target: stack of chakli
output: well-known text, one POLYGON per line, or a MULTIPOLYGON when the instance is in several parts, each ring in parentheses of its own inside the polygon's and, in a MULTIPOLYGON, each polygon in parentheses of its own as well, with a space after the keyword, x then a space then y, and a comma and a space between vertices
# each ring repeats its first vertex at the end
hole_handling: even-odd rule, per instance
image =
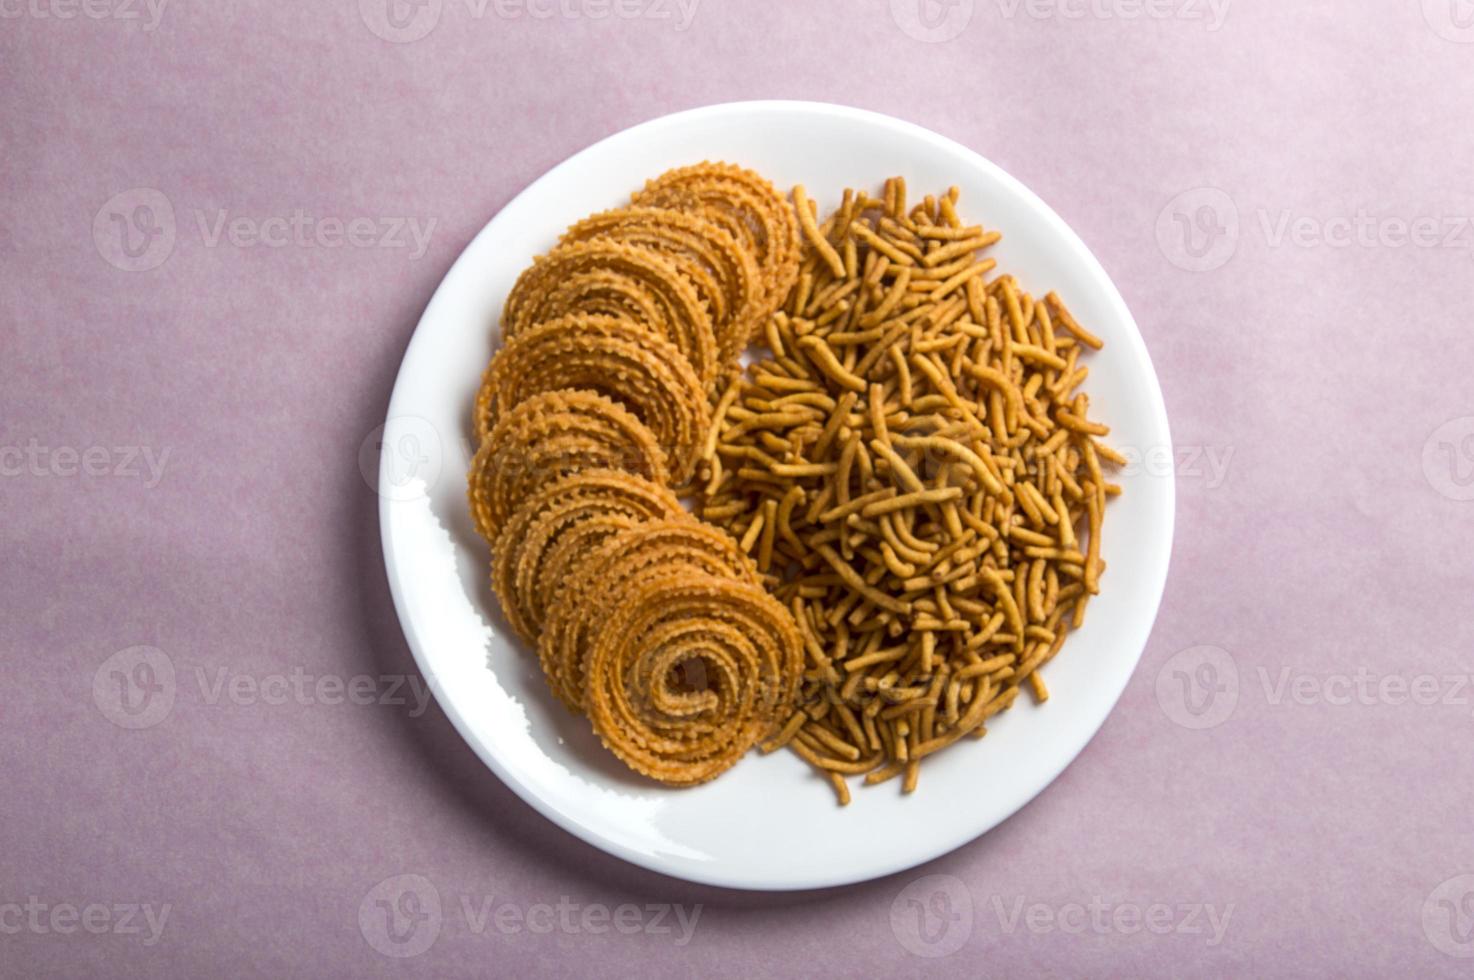
POLYGON ((634 195, 627 207, 588 217, 567 229, 559 244, 522 273, 506 301, 501 323, 504 345, 491 360, 476 399, 473 426, 480 445, 471 467, 469 499, 477 528, 493 547, 492 581, 512 629, 536 647, 551 688, 570 709, 584 713, 605 745, 632 769, 673 786, 707 781, 730 767, 792 711, 803 665, 802 639, 790 612, 767 592, 753 562, 727 533, 690 515, 677 496, 690 486, 709 436, 713 404, 735 375, 740 353, 792 290, 799 268, 799 231, 789 203, 765 179, 736 166, 706 163, 667 172, 634 195))

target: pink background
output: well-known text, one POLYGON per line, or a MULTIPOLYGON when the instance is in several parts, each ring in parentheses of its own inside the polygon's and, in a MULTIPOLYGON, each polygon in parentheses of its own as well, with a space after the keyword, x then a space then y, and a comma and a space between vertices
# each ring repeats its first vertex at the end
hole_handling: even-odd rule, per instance
POLYGON ((1219 0, 1153 0, 1148 9, 1202 17, 1128 18, 1134 0, 953 0, 932 34, 917 28, 916 2, 699 2, 688 25, 628 0, 640 17, 592 19, 598 0, 571 0, 551 17, 444 0, 432 31, 409 43, 384 39, 383 3, 170 2, 153 30, 144 4, 88 0, 98 19, 46 0, 5 0, 0 13, 0 636, 6 691, 0 702, 0 973, 8 976, 409 975, 585 976, 994 975, 1469 975, 1474 951, 1473 690, 1474 654, 1474 347, 1474 184, 1474 33, 1460 28, 1468 0, 1219 0), (1175 559, 1157 629, 1117 710, 1076 763, 1042 797, 984 838, 917 871, 856 887, 788 896, 722 892, 639 871, 582 844, 534 814, 482 767, 437 709, 210 695, 215 679, 302 673, 340 678, 416 675, 386 593, 373 493, 357 457, 383 416, 400 357, 431 292, 467 241, 511 196, 558 161, 610 132, 680 108, 750 98, 809 98, 879 110, 928 126, 983 153, 1030 186, 1092 246, 1131 306, 1156 361, 1180 453, 1175 559), (436 220, 427 249, 212 243, 196 213, 263 220, 302 209, 311 217, 436 220), (474 930, 460 899, 474 906, 702 904, 694 933, 474 930), (444 903, 439 934, 423 953, 403 960, 382 956, 359 921, 378 882, 422 874, 444 903), (145 729, 116 726, 107 660, 136 646, 156 647, 176 671, 172 710, 145 729), (171 906, 160 935, 65 933, 24 920, 30 903, 171 906), (126 272, 114 220, 161 228, 134 207, 163 198, 176 215, 173 240, 154 235, 156 268, 126 272), (1172 909, 1163 935, 1082 919, 1074 905, 1172 909), (908 897, 951 896, 948 918, 915 920, 908 897), (164 461, 157 480, 129 446, 164 461), (1186 240, 1181 219, 1220 232, 1186 240), (1214 943, 1206 906, 1229 922, 1214 943), (72 471, 90 446, 94 471, 72 471))

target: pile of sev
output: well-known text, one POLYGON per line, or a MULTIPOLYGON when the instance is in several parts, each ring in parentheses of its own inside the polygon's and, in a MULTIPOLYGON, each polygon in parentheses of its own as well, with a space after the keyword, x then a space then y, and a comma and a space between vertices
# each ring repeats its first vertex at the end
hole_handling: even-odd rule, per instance
POLYGON ((757 174, 728 165, 708 163, 669 172, 645 185, 628 207, 589 217, 568 229, 558 246, 525 270, 508 296, 501 322, 505 344, 490 361, 474 405, 473 428, 480 443, 469 473, 469 501, 477 529, 492 544, 492 584, 513 630, 535 645, 550 688, 569 709, 584 713, 604 744, 633 770, 670 785, 693 785, 716 777, 774 731, 796 703, 803 666, 803 641, 791 612, 766 590, 755 563, 729 534, 690 515, 675 492, 688 489, 710 431, 712 401, 756 330, 781 305, 798 273, 798 225, 784 198, 757 174))
POLYGON ((792 194, 804 240, 798 279, 784 306, 761 324, 766 353, 720 395, 701 455, 700 516, 732 533, 797 624, 806 651, 800 699, 762 749, 790 748, 829 778, 842 805, 850 800, 846 775, 873 785, 900 776, 905 793, 916 788, 920 761, 964 737, 982 737, 990 718, 1011 706, 1025 685, 1040 703, 1049 696, 1038 669, 1056 655, 1100 585, 1100 527, 1107 498, 1120 492, 1101 471, 1122 458, 1097 440, 1109 430, 1089 418, 1081 353, 1102 343, 1077 323, 1054 292, 1036 301, 1008 274, 989 279, 996 261, 978 254, 1000 239, 998 232, 967 224, 957 215, 957 189, 907 208, 905 183, 895 177, 878 200, 850 190, 823 224, 801 186, 792 194))

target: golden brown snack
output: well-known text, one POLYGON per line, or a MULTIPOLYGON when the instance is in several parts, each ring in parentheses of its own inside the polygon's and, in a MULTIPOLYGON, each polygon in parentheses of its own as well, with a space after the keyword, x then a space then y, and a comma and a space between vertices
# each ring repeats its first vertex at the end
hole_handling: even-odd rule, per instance
POLYGON ((674 346, 630 321, 601 316, 573 315, 536 325, 512 338, 493 358, 476 399, 474 422, 478 437, 485 442, 501 416, 535 394, 562 389, 590 389, 624 405, 649 428, 664 451, 676 482, 688 479, 709 424, 710 412, 704 388, 691 366, 674 346))
POLYGON ((653 180, 631 198, 637 207, 660 207, 688 211, 720 225, 754 256, 764 280, 764 311, 777 310, 798 277, 799 245, 795 215, 787 200, 767 180, 749 170, 729 164, 706 162, 698 165, 674 169, 653 180))
POLYGON ((684 513, 674 518, 647 520, 613 535, 563 580, 550 606, 539 646, 539 656, 551 687, 563 702, 577 711, 583 707, 583 663, 592 639, 606 628, 612 605, 624 583, 653 569, 684 570, 758 583, 757 573, 751 562, 724 531, 697 521, 684 513))
POLYGON ((696 215, 665 208, 634 207, 602 212, 571 226, 560 241, 564 244, 595 240, 624 242, 660 252, 669 258, 693 284, 711 312, 718 348, 718 360, 723 364, 732 364, 745 346, 761 314, 765 285, 751 253, 723 228, 696 215))
POLYGON ((635 294, 653 303, 630 304, 622 312, 672 343, 685 356, 704 385, 712 382, 717 374, 717 345, 711 312, 695 287, 668 254, 630 242, 604 238, 566 244, 539 258, 521 275, 508 296, 502 318, 503 340, 512 340, 539 323, 573 314, 610 312, 605 293, 565 288, 570 280, 586 281, 593 274, 617 280, 621 296, 635 294), (642 319, 653 311, 655 320, 642 319))
POLYGON ((769 587, 794 615, 810 660, 800 704, 764 749, 787 745, 829 778, 844 802, 843 776, 865 774, 869 784, 901 775, 906 792, 915 788, 920 760, 964 736, 981 736, 987 718, 1008 707, 1025 684, 1041 702, 1048 695, 1037 669, 1056 654, 1098 587, 1100 526, 1106 499, 1120 490, 1104 478, 1101 463, 1120 459, 1098 440, 1108 429, 1089 420, 1080 353, 1100 342, 1077 324, 1054 294, 1035 302, 1008 275, 987 281, 995 262, 978 254, 999 236, 958 218, 955 190, 907 208, 904 182, 892 179, 880 200, 847 191, 842 206, 821 223, 801 187, 794 194, 805 245, 798 285, 763 330, 770 353, 723 395, 705 448, 702 517, 726 528, 755 557, 769 587))
POLYGON ((751 583, 692 570, 652 566, 626 580, 608 605, 610 619, 594 638, 585 662, 585 701, 593 728, 610 750, 633 769, 669 785, 688 786, 711 780, 739 760, 792 706, 802 665, 801 641, 790 616, 769 594, 751 583))
POLYGON ((1081 355, 1101 346, 1052 293, 1036 301, 980 254, 1000 237, 958 217, 956 189, 908 207, 904 180, 889 180, 880 199, 851 191, 823 221, 801 186, 790 204, 759 175, 725 163, 669 170, 632 197, 632 206, 584 219, 517 281, 503 313, 507 346, 493 359, 477 397, 475 426, 483 445, 473 466, 471 500, 479 529, 494 537, 492 581, 515 631, 535 642, 549 685, 630 768, 673 786, 693 785, 719 775, 759 739, 765 752, 786 745, 817 770, 846 804, 851 774, 915 789, 921 760, 964 737, 975 737, 1027 687, 1041 704, 1049 695, 1038 669, 1056 655, 1099 587, 1101 527, 1107 499, 1120 492, 1103 470, 1124 460, 1100 441, 1108 428, 1090 419, 1081 355), (700 521, 659 480, 683 486, 699 468, 700 521), (769 353, 733 382, 729 368, 751 336, 769 353))
MULTIPOLYGON (((612 316, 641 323, 669 340, 670 332, 666 325, 669 318, 656 293, 646 284, 634 277, 615 270, 597 268, 571 275, 551 286, 539 311, 558 311, 557 316, 575 313, 612 316)), ((540 319, 554 319, 553 314, 540 319)))
POLYGON ((578 470, 594 468, 622 469, 665 486, 670 481, 665 456, 650 429, 626 409, 597 392, 585 390, 555 390, 532 395, 501 417, 480 447, 472 463, 468 493, 473 517, 482 536, 493 542, 513 510, 543 484, 578 470))
POLYGON ((680 519, 687 516, 678 499, 662 485, 618 470, 590 469, 543 485, 517 508, 493 544, 492 586, 513 629, 525 639, 535 642, 543 627, 549 603, 563 581, 614 532, 654 518, 680 519))

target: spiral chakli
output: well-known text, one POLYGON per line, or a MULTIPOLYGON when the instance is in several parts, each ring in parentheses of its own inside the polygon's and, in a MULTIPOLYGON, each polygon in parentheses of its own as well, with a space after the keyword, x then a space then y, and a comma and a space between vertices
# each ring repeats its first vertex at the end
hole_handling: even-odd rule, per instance
POLYGON ((652 566, 626 580, 605 605, 609 618, 594 638, 585 662, 585 705, 594 730, 609 749, 633 769, 670 785, 692 785, 710 780, 736 763, 759 740, 769 733, 795 700, 802 663, 801 637, 786 610, 757 584, 685 569, 652 566))
POLYGON ((635 207, 607 211, 587 218, 566 230, 562 240, 564 244, 592 240, 620 241, 654 250, 669 258, 693 284, 711 311, 718 347, 718 356, 723 365, 731 364, 746 345, 760 315, 765 283, 750 253, 724 228, 699 216, 667 208, 635 207))
POLYGON ((669 339, 668 316, 656 293, 638 279, 617 270, 595 268, 572 274, 549 286, 545 297, 537 311, 540 321, 576 313, 609 316, 630 320, 643 325, 659 336, 669 339))
POLYGON ((502 416, 536 394, 563 389, 589 389, 622 404, 648 427, 666 454, 675 481, 683 482, 690 476, 710 422, 710 409, 702 383, 677 348, 632 322, 612 317, 574 315, 539 324, 511 339, 492 360, 476 400, 474 422, 478 436, 485 442, 502 416))
POLYGON ((654 321, 639 321, 652 332, 670 341, 686 358, 704 384, 713 380, 717 372, 717 347, 711 310, 688 278, 668 253, 611 238, 568 243, 541 257, 519 277, 507 299, 502 318, 503 338, 512 340, 540 322, 575 313, 603 312, 602 303, 589 310, 579 300, 584 295, 559 289, 570 278, 596 272, 623 282, 623 292, 638 292, 653 301, 654 321))
POLYGON ((728 534, 684 514, 671 519, 646 521, 614 535, 576 569, 558 592, 539 644, 539 655, 551 687, 564 703, 577 710, 584 705, 584 660, 593 637, 606 628, 607 602, 626 582, 654 569, 679 569, 758 584, 756 568, 728 534))
POLYGON ((778 308, 798 278, 800 247, 797 221, 786 199, 765 179, 749 170, 729 164, 709 162, 672 170, 648 182, 644 189, 632 196, 632 205, 678 209, 695 214, 720 225, 755 256, 764 283, 764 314, 778 308))
POLYGON ((514 509, 541 485, 560 476, 583 469, 598 468, 622 469, 664 485, 670 481, 664 453, 651 431, 630 412, 609 399, 592 391, 563 390, 540 393, 518 404, 500 419, 478 451, 472 463, 469 493, 472 513, 480 533, 489 541, 494 540, 514 509))
POLYGON ((535 645, 548 686, 569 709, 586 715, 608 749, 636 771, 673 787, 700 784, 725 770, 794 713, 803 668, 804 636, 789 609, 771 596, 745 541, 689 514, 677 494, 692 495, 699 463, 702 481, 721 482, 722 461, 712 456, 713 419, 732 410, 739 357, 798 279, 798 226, 787 201, 762 177, 736 166, 706 163, 666 173, 637 193, 628 206, 593 215, 567 228, 556 247, 523 270, 504 303, 500 325, 504 345, 494 355, 476 395, 472 423, 479 447, 470 467, 468 496, 477 530, 492 543, 491 583, 513 631, 535 645))
POLYGON ((622 471, 598 469, 582 471, 542 486, 518 507, 493 545, 492 584, 510 624, 519 635, 532 642, 541 633, 550 603, 560 584, 613 534, 653 518, 679 518, 685 514, 679 500, 665 487, 622 471))

